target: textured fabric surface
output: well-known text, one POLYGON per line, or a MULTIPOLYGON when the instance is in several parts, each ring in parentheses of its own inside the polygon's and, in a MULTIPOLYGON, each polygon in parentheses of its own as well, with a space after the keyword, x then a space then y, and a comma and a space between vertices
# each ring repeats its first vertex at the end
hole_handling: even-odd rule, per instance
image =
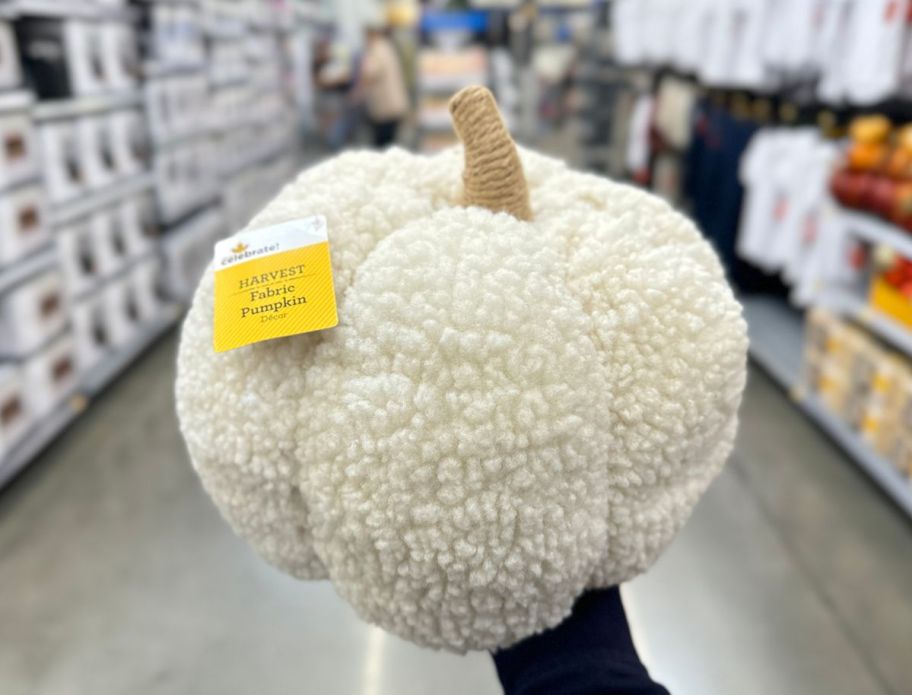
POLYGON ((217 355, 212 349, 213 277, 211 267, 202 280, 182 330, 176 390, 179 419, 194 466, 226 520, 268 561, 300 578, 328 578, 363 618, 419 644, 458 651, 504 647, 562 621, 585 588, 614 585, 647 569, 678 530, 731 451, 745 377, 746 327, 714 253, 691 223, 657 198, 634 188, 568 170, 561 162, 521 150, 534 217, 530 223, 478 208, 460 208, 462 152, 456 148, 428 158, 396 150, 345 154, 304 172, 250 223, 250 230, 318 213, 327 217, 340 322, 336 329, 256 344, 217 355))

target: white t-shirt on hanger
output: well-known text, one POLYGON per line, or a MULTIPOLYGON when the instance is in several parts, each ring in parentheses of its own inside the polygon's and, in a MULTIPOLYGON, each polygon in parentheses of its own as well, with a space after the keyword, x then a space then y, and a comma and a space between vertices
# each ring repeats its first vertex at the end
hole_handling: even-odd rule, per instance
POLYGON ((672 62, 675 67, 684 72, 698 73, 704 60, 708 38, 711 28, 711 15, 715 0, 684 0, 682 4, 683 8, 679 15, 679 20, 677 28, 672 38, 672 62))
POLYGON ((777 166, 773 168, 774 186, 778 193, 774 235, 769 248, 768 259, 770 267, 783 270, 787 265, 796 245, 800 245, 803 223, 806 213, 813 203, 815 193, 812 179, 815 150, 819 143, 819 138, 816 128, 797 128, 789 131, 787 148, 777 166))
POLYGON ((850 43, 854 34, 853 27, 856 9, 862 0, 828 0, 818 37, 817 51, 821 77, 818 87, 818 98, 825 103, 838 104, 844 103, 847 98, 847 89, 846 74, 851 48, 850 43))
POLYGON ((643 34, 646 30, 647 4, 639 0, 615 0, 611 7, 612 37, 614 48, 614 56, 619 63, 631 65, 637 65, 643 62, 645 53, 642 41, 643 34))
POLYGON ((851 41, 848 47, 848 59, 845 64, 847 94, 850 102, 863 105, 876 103, 897 93, 900 85, 900 71, 907 30, 905 2, 900 0, 865 0, 856 4, 852 25, 851 41))
POLYGON ((730 81, 732 86, 763 91, 772 88, 774 84, 773 74, 763 57, 763 48, 770 25, 770 15, 773 5, 769 0, 737 0, 733 4, 733 11, 731 16, 734 54, 730 70, 730 81))
POLYGON ((738 176, 745 188, 745 197, 736 244, 736 251, 740 257, 758 267, 773 270, 768 256, 776 214, 777 190, 773 184, 774 180, 773 171, 777 163, 785 156, 788 143, 787 131, 775 127, 762 130, 753 137, 741 160, 738 176))

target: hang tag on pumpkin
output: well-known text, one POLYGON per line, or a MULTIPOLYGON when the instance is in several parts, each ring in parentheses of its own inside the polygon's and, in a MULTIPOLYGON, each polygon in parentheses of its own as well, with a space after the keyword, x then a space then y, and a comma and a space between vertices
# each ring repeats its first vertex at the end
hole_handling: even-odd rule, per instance
POLYGON ((262 341, 330 328, 338 324, 326 221, 323 216, 314 216, 241 233, 220 241, 215 245, 214 350, 221 352, 262 341))

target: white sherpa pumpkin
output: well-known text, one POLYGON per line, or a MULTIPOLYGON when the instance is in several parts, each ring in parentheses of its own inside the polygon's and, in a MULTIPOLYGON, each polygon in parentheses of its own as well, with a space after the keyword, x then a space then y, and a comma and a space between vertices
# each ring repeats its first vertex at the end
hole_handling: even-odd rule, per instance
POLYGON ((304 172, 250 223, 250 230, 316 214, 327 217, 340 324, 334 329, 269 341, 218 354, 213 351, 213 273, 210 267, 201 282, 181 334, 176 393, 182 431, 203 484, 233 528, 271 563, 302 579, 328 578, 364 619, 420 644, 460 651, 502 647, 561 622, 584 589, 620 583, 647 569, 673 537, 732 449, 746 367, 746 326, 714 252, 691 223, 662 201, 638 189, 567 169, 560 161, 514 149, 488 91, 474 87, 457 95, 451 109, 465 150, 453 149, 431 157, 395 150, 344 154, 304 172))

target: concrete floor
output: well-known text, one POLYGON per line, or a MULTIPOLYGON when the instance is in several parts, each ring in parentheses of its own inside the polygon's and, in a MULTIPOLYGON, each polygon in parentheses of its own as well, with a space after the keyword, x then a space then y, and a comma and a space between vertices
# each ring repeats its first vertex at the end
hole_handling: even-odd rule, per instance
MULTIPOLYGON (((326 583, 298 583, 269 568, 232 535, 199 487, 178 438, 172 404, 174 338, 162 342, 104 395, 88 414, 0 496, 0 691, 3 695, 244 694, 483 695, 500 692, 489 657, 479 654, 463 658, 421 650, 360 622, 326 583)), ((675 695, 836 694, 908 694, 912 685, 912 527, 846 459, 803 418, 762 374, 753 373, 743 412, 743 422, 734 460, 702 501, 687 527, 654 569, 625 588, 628 609, 643 656, 675 695)))

